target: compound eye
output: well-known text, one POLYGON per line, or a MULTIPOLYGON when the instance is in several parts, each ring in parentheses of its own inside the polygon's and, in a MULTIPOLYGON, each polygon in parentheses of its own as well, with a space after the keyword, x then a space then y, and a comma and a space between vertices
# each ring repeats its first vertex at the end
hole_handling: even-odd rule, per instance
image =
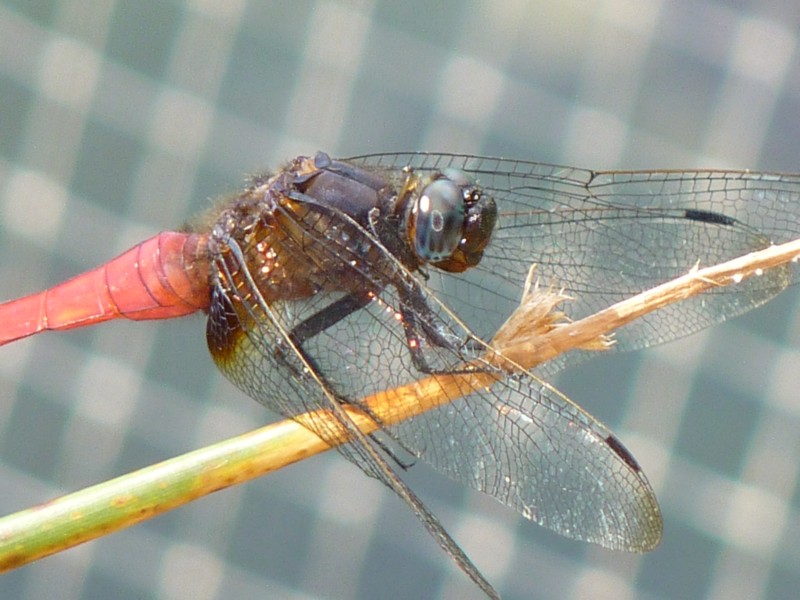
POLYGON ((416 254, 425 262, 437 262, 449 258, 461 242, 465 211, 465 204, 462 186, 448 178, 440 178, 427 185, 412 209, 414 220, 414 245, 416 254))

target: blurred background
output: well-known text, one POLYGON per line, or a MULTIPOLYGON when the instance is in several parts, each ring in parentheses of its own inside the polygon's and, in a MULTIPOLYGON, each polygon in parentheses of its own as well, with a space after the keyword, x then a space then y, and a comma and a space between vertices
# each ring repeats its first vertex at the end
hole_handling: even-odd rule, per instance
MULTIPOLYGON (((417 149, 484 153, 597 168, 710 167, 800 171, 800 15, 796 2, 597 0, 426 2, 419 0, 333 1, 3 0, 0 4, 0 298, 8 299, 44 288, 105 261, 157 231, 176 227, 219 195, 239 189, 247 176, 322 148, 334 155, 417 149)), ((661 547, 646 556, 623 555, 560 538, 419 464, 408 475, 411 483, 505 598, 791 598, 800 586, 800 318, 794 290, 760 310, 682 341, 639 353, 603 357, 559 376, 558 387, 614 430, 636 456, 659 494, 666 530, 661 547)), ((0 577, 0 597, 21 599, 478 598, 478 592, 431 540, 404 504, 333 452, 0 577)), ((0 514, 6 514, 254 428, 276 418, 224 381, 205 350, 204 320, 200 316, 164 323, 113 323, 82 331, 38 336, 0 349, 0 514)))

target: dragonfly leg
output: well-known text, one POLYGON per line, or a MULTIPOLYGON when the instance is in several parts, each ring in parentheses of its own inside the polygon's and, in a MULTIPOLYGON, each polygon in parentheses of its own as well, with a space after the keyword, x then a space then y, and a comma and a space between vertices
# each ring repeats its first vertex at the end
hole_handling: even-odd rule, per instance
MULTIPOLYGON (((370 302, 371 296, 366 292, 358 292, 349 294, 330 304, 298 324, 288 332, 288 337, 295 349, 302 357, 305 364, 314 371, 315 375, 321 380, 325 382, 329 389, 333 389, 326 380, 324 374, 317 361, 302 348, 304 343, 366 305, 370 302)), ((273 350, 281 357, 286 350, 279 345, 273 350)), ((290 363, 286 365, 295 371, 295 375, 299 377, 300 373, 290 363)))
MULTIPOLYGON (((302 348, 304 343, 371 302, 374 294, 368 292, 356 292, 349 294, 330 304, 321 310, 315 313, 294 327, 289 333, 289 338, 296 349, 302 356, 303 360, 314 372, 319 379, 325 382, 329 389, 336 389, 331 387, 317 361, 302 348)), ((341 402, 353 403, 350 399, 339 398, 341 402)))
MULTIPOLYGON (((343 397, 335 392, 335 387, 327 379, 316 361, 302 346, 303 342, 316 335, 365 305, 370 301, 370 297, 362 294, 352 294, 342 298, 305 320, 292 330, 289 335, 294 345, 295 351, 301 355, 303 361, 313 372, 315 377, 324 384, 326 388, 332 391, 337 401, 341 404, 350 404, 365 412, 383 430, 384 424, 381 418, 371 410, 368 406, 350 398, 343 397)), ((407 470, 415 463, 403 459, 378 435, 374 433, 367 435, 389 459, 401 469, 407 470)), ((390 434, 386 432, 392 440, 411 456, 415 455, 390 434)), ((287 365, 299 377, 301 373, 292 365, 287 365)))
POLYGON ((470 367, 455 370, 451 367, 444 369, 437 369, 430 364, 425 352, 426 347, 433 346, 452 351, 459 354, 465 354, 465 362, 470 357, 472 348, 480 347, 470 335, 466 340, 447 330, 446 324, 431 309, 418 287, 413 286, 398 287, 400 299, 400 311, 407 340, 407 344, 414 366, 420 371, 427 374, 473 372, 476 368, 470 367))
POLYGON ((369 291, 351 293, 330 304, 318 312, 309 317, 294 327, 290 333, 290 337, 296 345, 301 345, 307 340, 317 335, 366 305, 372 300, 373 296, 369 291))

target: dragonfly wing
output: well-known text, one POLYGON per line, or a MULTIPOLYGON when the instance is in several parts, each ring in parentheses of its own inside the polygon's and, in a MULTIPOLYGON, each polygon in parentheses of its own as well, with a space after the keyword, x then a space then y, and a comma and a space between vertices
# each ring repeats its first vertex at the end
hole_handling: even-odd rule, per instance
POLYGON ((569 538, 584 540, 613 549, 639 552, 653 549, 660 539, 662 528, 661 515, 653 490, 633 457, 608 429, 552 387, 527 374, 519 374, 392 427, 391 432, 407 445, 418 448, 421 458, 452 478, 492 496, 531 520, 569 538))
MULTIPOLYGON (((520 287, 533 263, 537 265, 536 275, 547 285, 563 289, 574 299, 563 307, 569 318, 578 319, 644 290, 684 274, 697 266, 705 267, 766 247, 771 243, 787 241, 800 234, 800 177, 735 171, 597 172, 548 164, 461 155, 411 153, 358 157, 354 161, 378 169, 408 165, 423 172, 453 166, 471 173, 486 192, 496 199, 499 213, 497 228, 480 264, 462 275, 434 273, 430 284, 478 335, 489 337, 518 304, 520 287)), ((642 348, 683 337, 763 304, 792 283, 795 270, 785 265, 734 286, 721 288, 655 312, 619 330, 614 349, 623 350, 642 348)), ((577 352, 568 359, 554 362, 545 373, 580 360, 577 352)))
MULTIPOLYGON (((457 481, 492 496, 529 519, 563 535, 620 550, 643 551, 654 548, 661 536, 661 518, 654 492, 635 460, 613 433, 555 389, 529 372, 510 376, 478 357, 479 351, 467 344, 457 347, 438 346, 426 341, 425 360, 434 372, 431 376, 418 371, 407 344, 397 310, 396 292, 386 288, 373 303, 309 340, 305 347, 310 354, 321 358, 322 371, 342 397, 357 399, 370 394, 395 389, 426 377, 450 378, 452 373, 468 373, 467 364, 475 371, 492 375, 496 380, 491 386, 474 390, 464 386, 447 404, 394 425, 376 434, 383 447, 408 451, 457 481)), ((419 291, 429 308, 430 328, 436 328, 448 338, 467 340, 472 336, 420 282, 419 291)))

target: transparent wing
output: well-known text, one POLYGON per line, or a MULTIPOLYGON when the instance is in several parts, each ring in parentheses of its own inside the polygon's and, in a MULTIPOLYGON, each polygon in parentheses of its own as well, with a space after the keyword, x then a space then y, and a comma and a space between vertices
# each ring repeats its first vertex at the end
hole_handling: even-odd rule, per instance
POLYGON ((499 382, 490 388, 475 392, 444 407, 416 417, 391 428, 393 434, 407 445, 417 448, 421 458, 452 478, 498 499, 527 518, 567 537, 584 540, 617 550, 644 551, 652 549, 660 541, 662 525, 660 513, 654 494, 637 463, 611 432, 555 389, 525 373, 499 382))
MULTIPOLYGON (((800 176, 728 171, 676 171, 598 172, 546 164, 460 155, 406 153, 363 156, 352 161, 376 169, 396 169, 407 165, 424 172, 454 166, 473 174, 481 186, 498 201, 499 224, 479 266, 455 277, 446 273, 433 273, 430 284, 481 337, 489 337, 519 303, 519 281, 523 281, 532 263, 537 263, 537 274, 545 283, 564 290, 575 299, 563 308, 572 319, 583 317, 624 298, 681 275, 696 266, 708 266, 800 235, 800 176)), ((679 338, 763 304, 792 282, 793 272, 785 266, 732 287, 723 288, 663 309, 618 331, 616 350, 641 348, 679 338)))

